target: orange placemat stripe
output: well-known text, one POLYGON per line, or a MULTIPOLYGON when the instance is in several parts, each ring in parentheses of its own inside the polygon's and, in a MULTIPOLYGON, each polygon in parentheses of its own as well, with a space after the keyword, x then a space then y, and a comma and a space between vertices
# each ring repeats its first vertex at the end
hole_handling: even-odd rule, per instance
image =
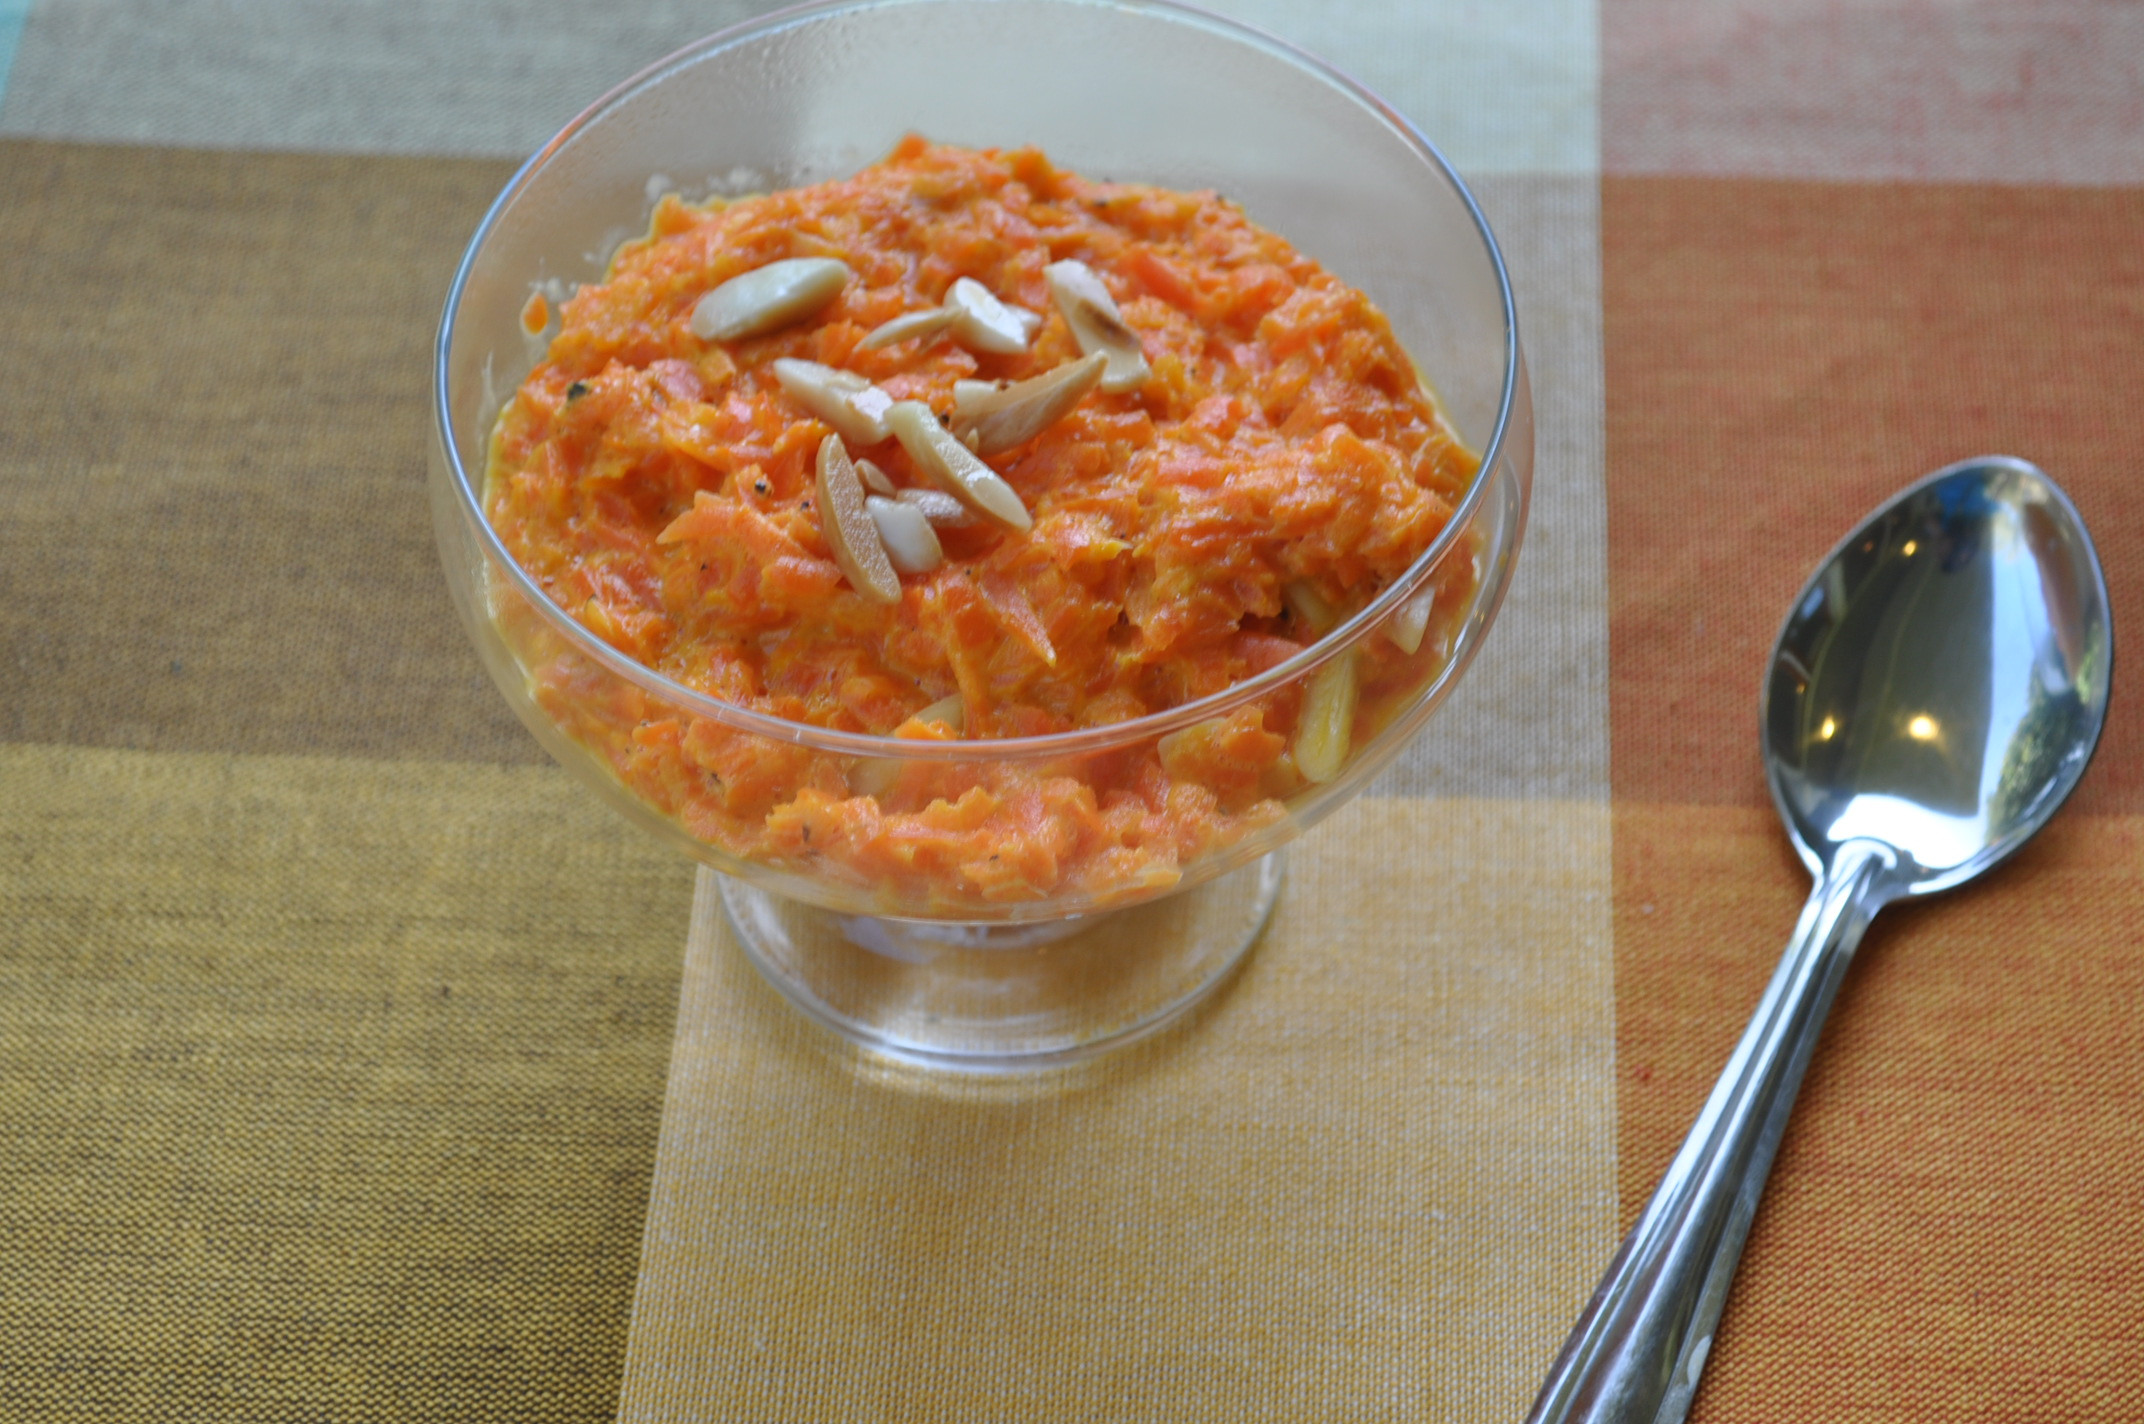
MULTIPOLYGON (((1916 476, 1955 460, 1997 450, 2037 461, 2075 498, 2102 546, 2116 617, 2144 606, 2144 541, 2129 536, 2144 412, 2144 190, 1873 186, 1746 180, 1608 178, 1602 185, 1610 559, 1612 780, 1619 799, 1762 804, 1755 711, 1761 664, 1789 601, 1818 559, 1870 508, 1916 476)), ((2144 661, 2118 658, 2109 735, 2079 797, 2092 810, 2144 811, 2144 661)))
MULTIPOLYGON (((2144 1241, 2133 1225, 2144 1211, 2144 1128, 2132 1096, 2144 1063, 2144 908, 2134 891, 2144 862, 2144 817, 2066 815, 1985 883, 1879 915, 1851 972, 1801 1096, 1708 1364, 1694 1419, 1719 1424, 1793 1417, 1837 1421, 2098 1421, 2144 1417, 2144 1385, 2132 1368, 2144 1346, 2144 1241)), ((1767 810, 1619 802, 1615 812, 1619 1175, 1624 1221, 1634 1216, 1687 1128, 1772 969, 1807 885, 1767 810)))
MULTIPOLYGON (((2144 311, 2144 192, 2003 187, 1892 188, 1760 180, 1609 178, 1603 199, 1620 1193, 1628 1221, 1672 1153, 1769 975, 1807 886, 1765 798, 1756 742, 1757 679, 1776 624, 1808 570, 1865 510, 1926 469, 1991 449, 2033 457, 2069 489, 2092 524, 2108 566, 2117 624, 2144 592, 2144 543, 2125 514, 2144 427, 2139 313, 2144 311)), ((1850 1419, 2122 1419, 2144 1406, 2124 1367, 2144 1344, 2144 1247, 2134 1232, 2143 1148, 2130 1099, 2144 1063, 2144 921, 2136 893, 2144 867, 2144 696, 2135 659, 2118 660, 2113 712, 2096 766, 2050 832, 1986 884, 1879 919, 1803 1096, 1693 1417, 1732 1420, 1850 1419)))

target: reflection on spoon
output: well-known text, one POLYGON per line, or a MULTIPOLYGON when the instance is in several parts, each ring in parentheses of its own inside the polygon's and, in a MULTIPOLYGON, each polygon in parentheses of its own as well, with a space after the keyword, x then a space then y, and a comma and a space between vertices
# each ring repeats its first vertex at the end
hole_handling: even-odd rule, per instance
POLYGON ((1824 1018, 1869 919, 1889 901, 1951 888, 1995 865, 2038 830, 2074 788, 2095 748, 2106 712, 2113 649, 2106 586, 2096 554, 2075 508, 2051 479, 2027 462, 1997 455, 1947 467, 1905 490, 1840 544, 1797 598, 1774 647, 1763 702, 1763 744, 1772 794, 1796 849, 1818 880, 1776 973, 1703 1111, 1556 1360, 1528 1421, 1675 1424, 1686 1416, 1766 1177, 1824 1018))

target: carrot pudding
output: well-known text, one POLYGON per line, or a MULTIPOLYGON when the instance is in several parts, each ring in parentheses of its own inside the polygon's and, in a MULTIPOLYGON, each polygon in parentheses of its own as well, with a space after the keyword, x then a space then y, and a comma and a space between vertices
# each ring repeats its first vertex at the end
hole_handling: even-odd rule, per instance
MULTIPOLYGON (((1220 692, 1299 652, 1409 569, 1446 525, 1478 470, 1373 305, 1219 196, 1084 180, 1034 150, 974 151, 909 140, 851 179, 723 203, 658 202, 647 236, 620 247, 605 278, 562 303, 557 337, 497 420, 484 498, 489 519, 520 564, 558 606, 609 645, 684 687, 788 721, 887 737, 944 741, 1025 738, 1121 722, 1220 692)), ((1436 671, 1477 575, 1462 555, 1374 634, 1309 677, 1198 724, 1097 757, 967 762, 836 756, 697 718, 591 668, 531 616, 500 615, 543 709, 642 801, 729 857, 862 887, 889 912, 952 914, 1023 902, 1114 904, 1168 889, 1193 862, 1286 815, 1288 798, 1328 780, 1436 671)))

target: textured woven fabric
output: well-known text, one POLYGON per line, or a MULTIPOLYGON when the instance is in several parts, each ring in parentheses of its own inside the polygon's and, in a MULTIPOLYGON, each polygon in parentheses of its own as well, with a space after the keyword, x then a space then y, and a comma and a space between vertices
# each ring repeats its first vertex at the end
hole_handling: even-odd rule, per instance
POLYGON ((439 300, 462 243, 509 170, 495 162, 245 154, 38 142, 0 144, 0 189, 22 198, 0 207, 0 303, 12 321, 0 354, 7 415, 0 436, 0 626, 13 674, 0 704, 0 739, 44 744, 496 761, 541 757, 475 666, 439 576, 422 486, 429 414, 423 374, 439 300))
MULTIPOLYGON (((1373 792, 1300 842, 1270 931, 1222 995, 1168 1037, 1047 1086, 983 1093, 859 1066, 760 984, 723 930, 712 888, 550 766, 481 673, 439 576, 423 488, 432 330, 454 261, 511 166, 596 95, 673 47, 771 4, 686 0, 605 9, 558 0, 0 0, 0 1390, 0 1419, 1151 1420, 1515 1418, 1739 1033, 1808 888, 1762 793, 1754 711, 1760 659, 1806 569, 1867 507, 1930 467, 1992 449, 2036 459, 2076 497, 2105 555, 2118 621, 2144 600, 2144 531, 2128 510, 2144 415, 2144 12, 2132 3, 1755 0, 1234 0, 1221 6, 1366 78, 1449 150, 1504 240, 1536 387, 1540 454, 1531 532, 1505 613, 1464 687, 1373 792)), ((2047 834, 1984 884, 1878 920, 1817 1057, 1696 1400, 1695 1420, 2101 1421, 2144 1417, 2144 1176, 2144 687, 2125 653, 2100 758, 2047 834)))
MULTIPOLYGON (((2118 624, 2144 597, 2144 553, 2131 507, 2141 420, 2131 393, 2144 372, 2144 192, 2133 188, 1857 184, 1609 174, 1602 188, 1608 431, 1620 1174, 1625 1214, 1634 1214, 1683 1134, 1764 983, 1809 882, 1779 833, 1756 759, 1756 674, 1787 605, 1809 570, 1858 517, 1913 474, 1990 450, 2032 457, 2069 490, 2099 541, 2118 624)), ((2084 784, 2044 837, 1983 883, 1928 904, 1887 910, 1871 931, 1797 1111, 1702 1388, 1702 1419, 1770 1421, 1788 1396, 1806 1417, 1832 1420, 2143 1417, 2144 1249, 2129 1224, 2144 1201, 2135 1085, 2144 1061, 2144 898, 2138 835, 2144 684, 2133 659, 2117 662, 2109 725, 2084 784)))
POLYGON ((1431 802, 1368 796, 1292 848, 1281 906, 1247 965, 1190 1026, 1063 1082, 1009 1095, 990 1084, 931 1090, 836 1053, 753 976, 726 932, 703 876, 626 1368, 623 1419, 865 1419, 1078 1418, 1248 1420, 1507 1417, 1523 1408, 1608 1246, 1612 1214, 1605 806, 1540 800, 1431 802))
MULTIPOLYGON (((2105 559, 2120 642, 2144 572, 2130 496, 2142 423, 2131 395, 2144 371, 2144 199, 2138 155, 2144 32, 2131 5, 1669 7, 1642 2, 1605 11, 1603 284, 1607 379, 1620 1167, 1624 1213, 1635 1213, 1717 1070, 1808 882, 1781 842, 1754 758, 1754 669, 1804 572, 1864 509, 1919 471, 1990 450, 2039 461, 2078 501, 2105 559)), ((2134 660, 2118 662, 2109 727, 2079 794, 2040 840, 1982 885, 1881 917, 1864 945, 1804 1093, 1709 1364, 1696 1418, 1725 1421, 1806 1418, 2103 1420, 2144 1416, 2144 1249, 2137 1244, 2140 949, 2144 944, 2138 829, 2140 687, 2134 660)))
POLYGON ((612 1407, 670 1030, 690 876, 548 768, 0 746, 0 1132, 0 1417, 17 1420, 604 1417, 612 1407))

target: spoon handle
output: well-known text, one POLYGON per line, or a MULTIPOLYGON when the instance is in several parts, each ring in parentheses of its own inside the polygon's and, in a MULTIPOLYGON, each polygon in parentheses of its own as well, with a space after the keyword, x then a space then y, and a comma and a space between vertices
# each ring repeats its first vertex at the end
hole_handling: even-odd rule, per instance
POLYGON ((1759 1199, 1819 1032, 1856 945, 1882 900, 1877 888, 1894 853, 1870 841, 1841 845, 1807 903, 1782 959, 1751 1021, 1682 1147, 1618 1252, 1555 1362, 1527 1424, 1678 1424, 1687 1413, 1759 1199))

